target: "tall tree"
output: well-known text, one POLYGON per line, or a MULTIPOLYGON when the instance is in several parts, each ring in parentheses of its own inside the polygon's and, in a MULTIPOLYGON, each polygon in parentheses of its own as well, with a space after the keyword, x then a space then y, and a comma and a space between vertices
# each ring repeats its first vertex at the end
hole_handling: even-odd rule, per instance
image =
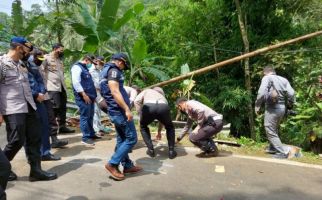
MULTIPOLYGON (((236 10, 237 8, 238 19, 240 30, 241 33, 244 46, 244 51, 245 53, 249 53, 249 42, 246 27, 246 14, 244 19, 243 17, 243 14, 241 8, 239 0, 235 0, 236 10)), ((253 108, 252 103, 251 101, 247 103, 247 108, 249 116, 248 118, 250 130, 250 134, 252 139, 256 140, 256 136, 254 127, 254 123, 253 108)), ((244 61, 245 84, 246 90, 247 90, 249 95, 252 95, 251 85, 251 81, 249 65, 249 58, 246 58, 244 61)))
POLYGON ((23 29, 23 14, 21 4, 21 0, 14 0, 12 4, 12 13, 11 11, 12 19, 12 30, 13 34, 18 35, 22 35, 23 29))

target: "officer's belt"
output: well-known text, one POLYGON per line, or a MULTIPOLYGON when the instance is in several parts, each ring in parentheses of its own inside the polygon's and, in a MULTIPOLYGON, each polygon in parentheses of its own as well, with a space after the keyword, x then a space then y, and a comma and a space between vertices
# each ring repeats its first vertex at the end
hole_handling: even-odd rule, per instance
POLYGON ((144 101, 144 104, 168 104, 166 102, 157 100, 155 101, 149 100, 151 101, 144 101))

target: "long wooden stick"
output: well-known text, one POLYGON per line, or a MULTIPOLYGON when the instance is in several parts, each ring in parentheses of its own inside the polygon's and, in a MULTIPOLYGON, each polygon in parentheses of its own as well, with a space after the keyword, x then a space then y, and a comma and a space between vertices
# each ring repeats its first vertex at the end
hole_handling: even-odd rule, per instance
POLYGON ((149 86, 148 88, 165 86, 166 85, 185 79, 190 77, 193 75, 199 75, 223 66, 231 64, 239 61, 243 59, 255 56, 284 46, 291 44, 309 39, 318 36, 322 34, 322 31, 318 31, 313 33, 312 33, 299 37, 293 39, 278 43, 279 44, 272 45, 241 55, 221 62, 196 70, 180 76, 178 76, 169 80, 165 81, 149 86))

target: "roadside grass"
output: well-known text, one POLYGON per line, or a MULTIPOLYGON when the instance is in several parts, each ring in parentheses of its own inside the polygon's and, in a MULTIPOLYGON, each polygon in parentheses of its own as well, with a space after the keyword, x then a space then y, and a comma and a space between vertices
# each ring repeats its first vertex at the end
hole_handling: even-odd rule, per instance
MULTIPOLYGON (((228 131, 221 131, 223 132, 219 133, 215 139, 236 142, 242 146, 240 147, 236 147, 223 144, 219 144, 218 146, 220 151, 228 152, 232 152, 234 154, 252 156, 271 158, 273 156, 270 154, 266 154, 264 149, 268 146, 268 142, 256 142, 249 138, 242 137, 240 138, 235 138, 228 136, 228 131)), ((311 152, 303 151, 302 149, 302 154, 303 156, 299 158, 292 158, 291 160, 303 163, 312 164, 322 165, 322 158, 318 155, 315 154, 311 152)), ((195 146, 191 143, 186 135, 180 142, 176 144, 177 146, 186 147, 191 147, 195 146)), ((154 138, 157 132, 157 128, 153 126, 150 127, 151 133, 151 137, 154 138)), ((162 141, 166 143, 167 142, 165 132, 163 129, 162 134, 162 141)), ((180 133, 177 130, 176 133, 180 133)))
MULTIPOLYGON (((218 145, 220 151, 226 152, 230 152, 234 154, 252 156, 271 158, 273 156, 265 153, 265 149, 268 144, 267 142, 256 142, 249 138, 244 137, 238 138, 230 137, 228 129, 220 132, 215 139, 228 141, 232 142, 236 142, 242 146, 240 147, 236 147, 223 144, 218 145)), ((314 164, 322 165, 322 158, 318 155, 311 152, 305 151, 302 150, 302 158, 295 158, 291 159, 291 160, 303 163, 314 164)), ((191 147, 195 146, 189 141, 187 134, 180 142, 175 145, 182 147, 191 147)), ((151 138, 154 140, 157 133, 157 123, 154 122, 149 126, 151 134, 151 138)), ((162 131, 162 140, 161 138, 162 143, 167 144, 166 133, 164 128, 162 131)), ((138 139, 143 140, 139 130, 138 122, 139 121, 135 120, 136 129, 138 134, 138 139)), ((73 127, 77 131, 81 132, 78 127, 73 127)), ((176 133, 179 135, 180 129, 176 129, 176 133)), ((109 124, 109 127, 113 128, 113 125, 109 124)))

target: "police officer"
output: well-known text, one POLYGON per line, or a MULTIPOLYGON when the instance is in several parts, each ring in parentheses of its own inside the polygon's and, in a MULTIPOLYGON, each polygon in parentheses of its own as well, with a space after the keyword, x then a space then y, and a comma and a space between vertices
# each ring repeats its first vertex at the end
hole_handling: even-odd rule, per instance
POLYGON ((130 101, 123 86, 124 82, 124 77, 123 70, 129 68, 129 63, 127 55, 123 53, 119 53, 112 55, 111 62, 107 63, 104 67, 100 75, 100 83, 101 93, 105 100, 107 104, 108 108, 108 113, 113 124, 114 123, 117 135, 117 141, 115 151, 111 158, 105 166, 105 167, 110 173, 113 178, 117 180, 124 180, 125 178, 124 173, 136 173, 143 170, 142 168, 134 165, 130 159, 128 154, 132 149, 137 142, 137 134, 133 120, 133 116, 130 110, 130 101), (122 163, 124 169, 122 174, 119 170, 119 164, 122 163))
POLYGON ((193 131, 189 133, 189 140, 203 151, 202 153, 195 155, 198 157, 213 157, 218 155, 218 149, 213 140, 212 141, 212 137, 222 130, 223 126, 223 116, 213 110, 207 106, 195 100, 188 100, 183 97, 177 100, 176 103, 177 108, 183 113, 187 115, 188 119, 186 124, 177 140, 180 141, 189 130, 192 126, 192 125, 195 120, 197 123, 197 127, 193 131))
MULTIPOLYGON (((64 68, 62 59, 63 57, 64 46, 58 43, 53 45, 52 50, 50 54, 45 55, 45 59, 42 65, 43 75, 46 85, 50 99, 53 103, 55 118, 50 119, 51 127, 52 127, 51 136, 57 136, 57 128, 56 118, 58 119, 59 125, 59 133, 73 133, 76 131, 66 127, 66 113, 67 109, 66 106, 67 100, 67 96, 66 91, 67 91, 64 78, 64 68)), ((51 139, 57 139, 57 137, 51 139)))
POLYGON ((146 152, 150 157, 155 157, 155 154, 150 132, 148 125, 156 119, 164 125, 166 129, 166 133, 168 142, 169 152, 168 156, 171 159, 175 158, 178 155, 174 149, 175 139, 175 130, 172 121, 170 113, 170 109, 163 90, 159 87, 156 87, 152 89, 145 89, 138 95, 134 101, 134 104, 140 116, 140 125, 141 133, 145 143, 148 148, 146 152))
POLYGON ((93 65, 90 69, 89 71, 91 75, 96 89, 97 95, 96 99, 94 103, 94 110, 93 127, 96 133, 102 136, 103 135, 106 133, 112 132, 110 131, 112 130, 108 127, 104 127, 102 123, 101 122, 101 106, 104 107, 106 107, 102 109, 106 112, 107 107, 104 98, 101 96, 99 82, 99 77, 100 73, 103 68, 105 62, 104 61, 104 57, 100 56, 97 56, 95 60, 93 65))
MULTIPOLYGON (((11 167, 10 163, 7 158, 2 151, 1 147, 0 149, 0 200, 6 200, 6 195, 5 191, 7 184, 11 169, 11 167)), ((3 119, 0 119, 0 127, 3 120, 3 119)), ((1 118, 2 118, 2 116, 0 117, 1 118)))
POLYGON ((41 151, 42 161, 51 161, 60 160, 61 158, 50 153, 51 148, 50 143, 49 132, 50 128, 49 125, 47 109, 44 103, 45 97, 47 91, 43 81, 43 79, 39 71, 39 67, 44 59, 42 51, 38 49, 34 49, 31 56, 28 60, 27 65, 29 81, 34 99, 37 108, 37 112, 40 117, 42 137, 41 151))
POLYGON ((130 107, 131 109, 134 105, 134 101, 140 91, 140 88, 138 86, 134 85, 133 86, 129 87, 131 86, 124 86, 124 88, 130 100, 130 106, 132 107, 130 107))
POLYGON ((82 144, 94 146, 95 144, 93 140, 96 139, 101 139, 101 136, 96 135, 93 127, 94 107, 94 103, 97 96, 96 89, 90 73, 89 74, 89 69, 92 65, 93 59, 90 55, 85 55, 81 61, 74 64, 71 69, 72 83, 76 104, 78 105, 80 113, 80 128, 83 134, 82 139, 82 144))
POLYGON ((272 67, 268 66, 263 69, 263 76, 255 104, 255 111, 258 115, 262 104, 265 104, 264 124, 267 138, 268 138, 270 144, 266 151, 268 153, 276 154, 272 157, 279 158, 286 158, 291 157, 298 153, 299 149, 282 144, 282 143, 278 135, 278 130, 280 123, 283 118, 285 114, 287 101, 289 102, 289 106, 295 102, 295 93, 288 80, 283 77, 276 75, 275 71, 272 67), (275 92, 276 97, 273 97, 273 91, 275 92), (272 99, 275 98, 276 100, 272 99))
MULTIPOLYGON (((36 112, 36 106, 32 96, 31 90, 28 78, 28 71, 21 61, 27 61, 30 52, 33 48, 30 42, 28 42, 25 38, 19 37, 13 37, 10 44, 10 48, 7 54, 1 57, 0 66, 1 75, 0 90, 0 115, 2 115, 6 123, 7 137, 8 142, 3 151, 8 160, 11 161, 24 144, 25 147, 26 155, 31 168, 29 178, 30 181, 46 180, 52 180, 57 178, 57 174, 48 172, 41 170, 41 158, 40 153, 41 139, 41 135, 39 118, 36 112)), ((10 180, 14 180, 18 178, 12 171, 10 175, 10 180)))

